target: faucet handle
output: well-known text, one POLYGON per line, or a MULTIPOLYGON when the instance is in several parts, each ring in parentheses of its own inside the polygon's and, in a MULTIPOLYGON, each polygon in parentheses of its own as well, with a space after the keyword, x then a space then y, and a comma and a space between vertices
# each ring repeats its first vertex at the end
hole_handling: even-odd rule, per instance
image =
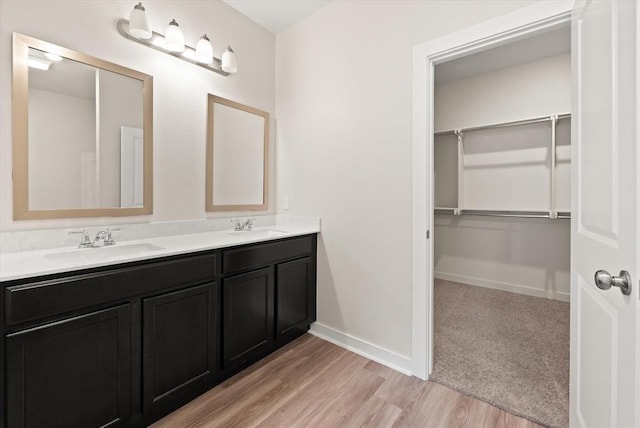
POLYGON ((254 223, 256 219, 254 218, 247 218, 244 224, 246 230, 252 230, 254 223))
POLYGON ((234 226, 234 231, 239 231, 243 230, 244 227, 243 222, 238 219, 234 218, 229 220, 234 226))
POLYGON ((117 242, 113 239, 112 232, 120 231, 123 229, 121 228, 109 228, 109 226, 106 230, 106 235, 104 239, 104 246, 115 245, 116 243, 117 242))
POLYGON ((81 240, 78 246, 78 248, 84 248, 91 247, 92 243, 87 229, 84 229, 80 231, 69 231, 68 234, 71 235, 81 234, 81 240))

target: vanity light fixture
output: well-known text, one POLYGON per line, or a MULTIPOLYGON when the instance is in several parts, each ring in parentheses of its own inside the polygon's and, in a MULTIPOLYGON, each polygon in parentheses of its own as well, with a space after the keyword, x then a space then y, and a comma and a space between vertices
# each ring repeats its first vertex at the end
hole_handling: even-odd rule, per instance
POLYGON ((172 19, 168 26, 165 36, 165 48, 170 51, 175 52, 181 53, 185 50, 184 37, 182 31, 179 26, 175 19, 172 19))
MULTIPOLYGON (((196 45, 195 56, 196 61, 205 64, 211 64, 213 61, 213 48, 209 38, 205 33, 196 45)), ((223 57, 224 60, 224 54, 223 57)))
POLYGON ((227 76, 238 71, 237 58, 229 45, 225 50, 221 59, 213 56, 213 47, 210 40, 205 34, 198 42, 195 49, 185 44, 183 34, 175 19, 170 22, 165 35, 153 31, 144 8, 141 3, 137 3, 130 15, 130 20, 120 19, 117 24, 118 32, 124 37, 130 40, 181 59, 219 74, 227 76))
POLYGON ((48 59, 54 62, 59 62, 63 60, 63 57, 60 56, 49 52, 44 52, 44 56, 48 59))
POLYGON ((145 9, 139 1, 132 11, 130 15, 130 20, 129 30, 132 35, 141 39, 150 39, 152 36, 150 21, 146 13, 145 9))
POLYGON ((228 73, 234 73, 238 71, 237 61, 234 53, 230 46, 227 46, 224 53, 222 57, 221 66, 222 70, 228 73))
POLYGON ((27 62, 28 66, 39 70, 43 70, 45 71, 49 69, 51 65, 51 62, 40 58, 32 57, 34 56, 29 56, 27 60, 27 62))

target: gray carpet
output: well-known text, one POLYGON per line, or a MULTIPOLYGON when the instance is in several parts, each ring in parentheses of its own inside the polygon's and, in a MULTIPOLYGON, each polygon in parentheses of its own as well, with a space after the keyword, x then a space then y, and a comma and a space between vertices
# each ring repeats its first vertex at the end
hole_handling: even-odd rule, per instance
POLYGON ((569 408, 569 304, 567 303, 439 280, 435 280, 434 370, 430 379, 490 403, 509 412, 549 427, 568 427, 569 408))

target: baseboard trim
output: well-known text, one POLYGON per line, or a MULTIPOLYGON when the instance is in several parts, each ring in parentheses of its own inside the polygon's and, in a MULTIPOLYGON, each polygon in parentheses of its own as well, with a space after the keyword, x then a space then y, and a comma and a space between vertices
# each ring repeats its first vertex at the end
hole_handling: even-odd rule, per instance
POLYGON ((456 282, 493 289, 527 295, 531 296, 551 299, 560 301, 569 302, 570 300, 570 294, 563 292, 548 291, 511 283, 506 283, 454 274, 442 272, 434 272, 434 279, 439 279, 449 281, 456 282))
POLYGON ((369 359, 395 370, 406 375, 412 376, 412 360, 409 358, 371 343, 322 324, 318 322, 314 322, 310 328, 309 333, 319 338, 327 341, 369 359))

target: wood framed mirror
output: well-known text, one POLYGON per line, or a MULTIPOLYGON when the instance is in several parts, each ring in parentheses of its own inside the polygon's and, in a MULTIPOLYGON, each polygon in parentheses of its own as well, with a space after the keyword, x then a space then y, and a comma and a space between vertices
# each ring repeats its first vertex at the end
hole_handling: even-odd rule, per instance
POLYGON ((152 213, 153 193, 152 153, 153 149, 153 77, 134 70, 18 33, 13 33, 13 98, 12 111, 13 141, 13 213, 16 220, 148 215, 152 213))
POLYGON ((223 98, 208 94, 208 114, 206 164, 206 211, 223 211, 268 210, 268 162, 269 114, 270 113, 223 98))

